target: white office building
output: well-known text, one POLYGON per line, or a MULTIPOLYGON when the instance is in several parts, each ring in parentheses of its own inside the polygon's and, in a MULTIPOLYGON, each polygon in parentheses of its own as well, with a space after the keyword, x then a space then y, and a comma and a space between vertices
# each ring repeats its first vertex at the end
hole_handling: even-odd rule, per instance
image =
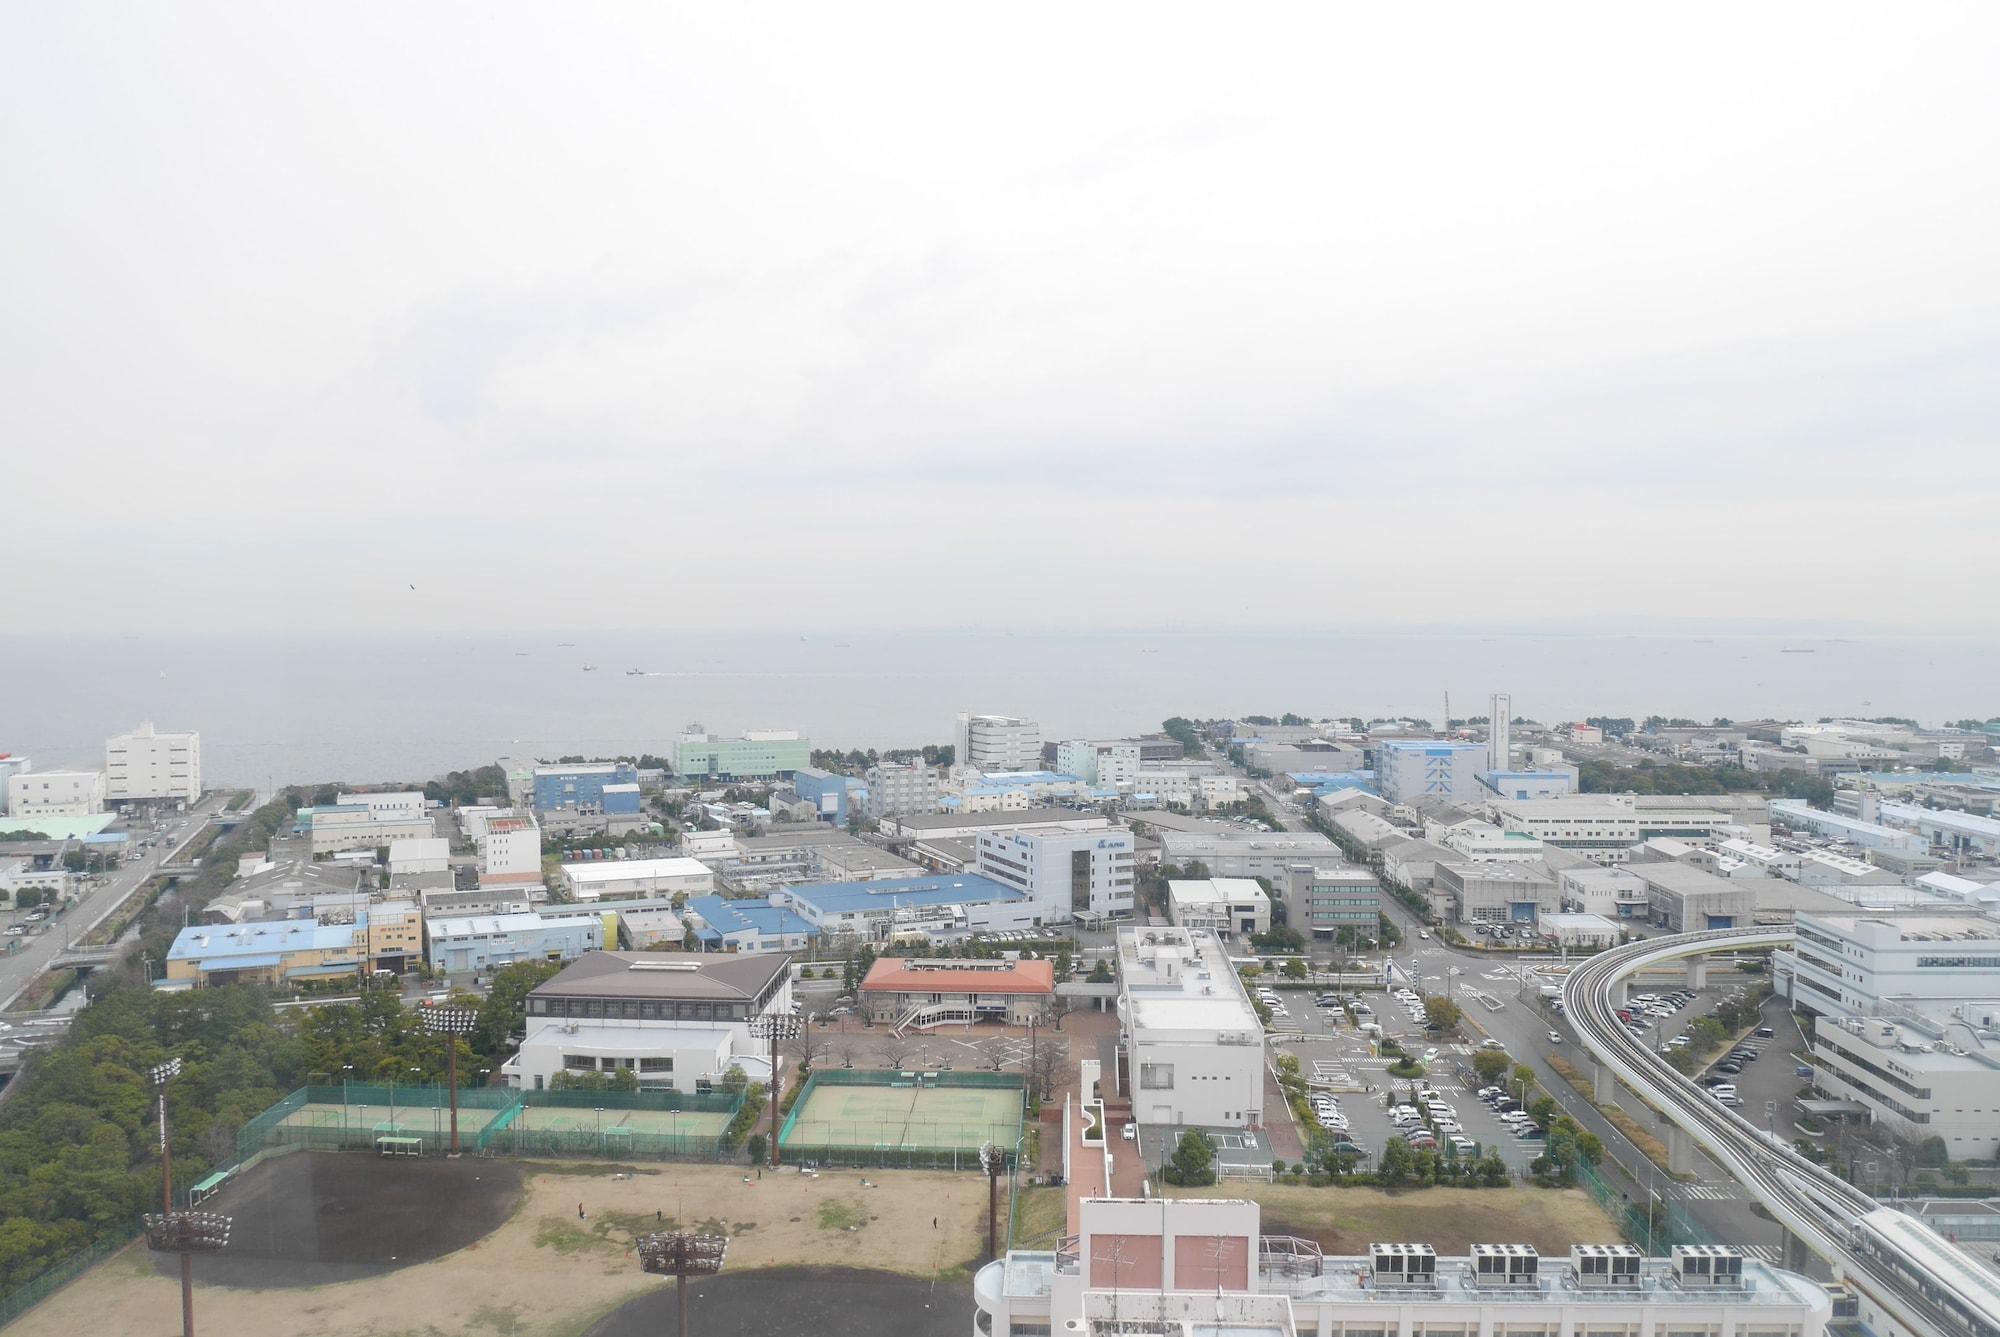
POLYGON ((989 772, 1014 772, 1035 770, 1041 766, 1041 731, 1038 723, 1009 716, 961 713, 956 717, 954 737, 955 764, 989 772))
POLYGON ((909 764, 882 763, 868 768, 865 774, 867 817, 879 825, 885 818, 932 814, 939 811, 941 792, 939 777, 936 768, 918 762, 909 764))
POLYGON ((1045 923, 1068 922, 1072 917, 1097 918, 1129 916, 1134 906, 1135 839, 1130 831, 1115 829, 1077 832, 1054 826, 981 831, 977 837, 974 868, 978 874, 1025 894, 1045 923))
POLYGON ((1135 741, 1108 741, 1074 740, 1057 744, 1055 769, 1060 773, 1074 776, 1092 785, 1115 788, 1130 784, 1141 770, 1142 745, 1135 741))
POLYGON ((148 721, 129 732, 109 738, 106 745, 106 800, 113 802, 140 801, 197 802, 201 794, 200 734, 193 732, 159 731, 148 721))
POLYGON ((1886 1123, 1911 1139, 1942 1138, 1952 1159, 1989 1158, 2000 1152, 2000 922, 1974 913, 1824 915, 1800 912, 1793 951, 1773 955, 1774 982, 1796 1008, 1819 1015, 1813 1038, 1814 1085, 1829 1097, 1858 1103, 1873 1121, 1886 1123))
POLYGON ((1175 879, 1168 881, 1168 903, 1170 922, 1182 928, 1211 932, 1224 942, 1241 942, 1270 930, 1272 909, 1270 897, 1254 879, 1218 878, 1214 879, 1175 879))
POLYGON ((1613 865, 1628 862, 1642 838, 1640 816, 1630 796, 1577 796, 1532 800, 1502 800, 1492 804, 1504 829, 1528 835, 1550 847, 1570 851, 1600 864, 1613 865))
POLYGON ((14 772, 7 779, 7 809, 9 818, 58 817, 80 817, 103 812, 106 795, 106 780, 103 771, 35 771, 14 772))
POLYGON ((372 821, 429 821, 427 802, 420 790, 376 793, 342 793, 337 795, 335 807, 364 807, 372 821))
POLYGON ((1243 1127, 1262 1123, 1264 1090, 1262 1025, 1220 941, 1211 933, 1176 928, 1124 927, 1118 933, 1120 991, 1118 1005, 1124 1035, 1134 1117, 1143 1125, 1193 1125, 1222 1128, 1243 1127))

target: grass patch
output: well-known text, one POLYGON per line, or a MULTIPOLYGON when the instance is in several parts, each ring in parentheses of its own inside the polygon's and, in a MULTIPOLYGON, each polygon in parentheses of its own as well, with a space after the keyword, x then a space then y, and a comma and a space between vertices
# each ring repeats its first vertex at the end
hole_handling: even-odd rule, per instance
POLYGON ((490 1329, 500 1337, 520 1337, 528 1330, 523 1326, 518 1306, 484 1307, 475 1310, 470 1317, 472 1325, 476 1328, 490 1329))
POLYGON ((600 1249, 619 1247, 603 1236, 586 1228, 584 1222, 571 1222, 563 1218, 543 1217, 538 1224, 535 1239, 535 1247, 552 1249, 556 1253, 567 1256, 600 1249))
POLYGON ((820 1230, 845 1232, 857 1230, 865 1226, 870 1219, 867 1213, 858 1203, 836 1200, 818 1204, 816 1218, 820 1230))
POLYGON ((1441 1254, 1462 1255, 1479 1242, 1529 1243, 1545 1256, 1564 1256, 1571 1244, 1615 1242, 1623 1238, 1618 1227, 1583 1189, 1555 1190, 1522 1186, 1469 1193, 1459 1188, 1427 1188, 1392 1192, 1368 1187, 1311 1187, 1232 1181, 1226 1186, 1168 1190, 1175 1197, 1252 1198, 1263 1207, 1263 1230, 1269 1234, 1291 1234, 1317 1241, 1328 1254, 1353 1255, 1364 1252, 1367 1243, 1380 1240, 1411 1240, 1431 1243, 1441 1254))
POLYGON ((1057 1187, 1027 1187, 1019 1190, 1013 1205, 1013 1215, 1011 1247, 1031 1248, 1063 1237, 1067 1229, 1065 1189, 1057 1187))

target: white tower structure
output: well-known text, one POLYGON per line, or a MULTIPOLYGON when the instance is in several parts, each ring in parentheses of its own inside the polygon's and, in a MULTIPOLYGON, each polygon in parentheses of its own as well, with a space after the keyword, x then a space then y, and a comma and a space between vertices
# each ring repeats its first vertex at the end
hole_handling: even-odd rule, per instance
POLYGON ((1510 743, 1511 695, 1504 693, 1493 693, 1490 699, 1489 719, 1488 771, 1501 772, 1510 769, 1510 743))

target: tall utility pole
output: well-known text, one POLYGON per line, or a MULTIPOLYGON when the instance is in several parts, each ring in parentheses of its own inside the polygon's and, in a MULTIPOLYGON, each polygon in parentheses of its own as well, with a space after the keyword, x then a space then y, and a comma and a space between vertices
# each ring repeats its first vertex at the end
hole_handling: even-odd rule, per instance
POLYGON ((802 1024, 796 1015, 771 1012, 751 1020, 750 1033, 757 1038, 768 1038, 770 1042, 770 1080, 769 1084, 770 1126, 768 1164, 774 1169, 782 1163, 779 1145, 779 1108, 782 1085, 779 1064, 779 1043, 798 1038, 802 1024))
POLYGON ((183 1337, 194 1337, 192 1286, 192 1254, 196 1251, 215 1251, 226 1246, 232 1219, 220 1214, 174 1210, 171 1153, 166 1096, 167 1086, 182 1070, 182 1062, 177 1056, 153 1067, 148 1074, 157 1093, 160 1146, 163 1172, 162 1211, 158 1214, 146 1214, 143 1219, 149 1250, 179 1253, 180 1265, 183 1337))
POLYGON ((643 1271, 650 1273, 675 1276, 677 1285, 678 1337, 688 1337, 686 1278, 691 1275, 712 1275, 721 1272, 726 1252, 727 1237, 678 1231, 642 1235, 635 1241, 643 1271))
POLYGON ((421 1009, 423 1023, 428 1030, 444 1037, 447 1056, 447 1081, 450 1105, 450 1130, 449 1155, 454 1158, 460 1156, 456 1067, 456 1050, 459 1037, 471 1034, 477 1023, 477 1012, 467 1006, 432 1005, 421 1009))

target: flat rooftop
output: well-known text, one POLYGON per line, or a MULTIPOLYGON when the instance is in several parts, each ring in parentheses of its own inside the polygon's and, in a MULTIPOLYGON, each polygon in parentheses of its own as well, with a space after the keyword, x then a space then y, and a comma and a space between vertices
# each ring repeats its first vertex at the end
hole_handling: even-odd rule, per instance
POLYGON ((965 903, 982 904, 1027 900, 1026 894, 978 874, 963 873, 925 877, 846 882, 810 883, 785 887, 781 895, 810 904, 823 916, 965 903))
POLYGON ((1262 1025, 1217 936, 1204 930, 1129 926, 1118 930, 1119 972, 1127 1019, 1137 1029, 1215 1032, 1219 1037, 1238 1037, 1261 1044, 1262 1025))
POLYGON ((574 883, 585 885, 652 878, 711 876, 713 871, 706 865, 690 857, 670 857, 661 859, 597 861, 562 865, 563 873, 574 883))

